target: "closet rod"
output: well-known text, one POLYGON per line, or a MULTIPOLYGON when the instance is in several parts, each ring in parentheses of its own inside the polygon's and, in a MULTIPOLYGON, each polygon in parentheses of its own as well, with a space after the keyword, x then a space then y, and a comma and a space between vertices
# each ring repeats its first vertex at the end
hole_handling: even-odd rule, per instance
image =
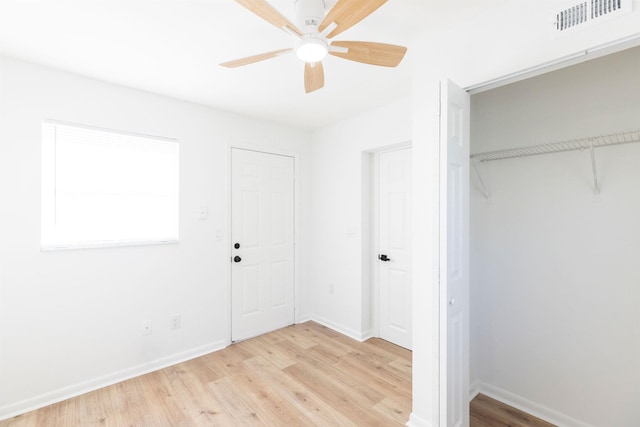
POLYGON ((592 137, 574 139, 538 145, 485 152, 471 154, 470 159, 482 162, 529 156, 569 151, 590 149, 607 146, 623 144, 636 142, 640 142, 640 130, 629 131, 592 137))

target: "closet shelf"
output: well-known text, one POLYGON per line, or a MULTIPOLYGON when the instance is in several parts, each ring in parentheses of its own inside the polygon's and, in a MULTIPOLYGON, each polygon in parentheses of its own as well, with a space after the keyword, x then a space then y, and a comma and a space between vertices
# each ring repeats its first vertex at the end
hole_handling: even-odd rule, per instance
POLYGON ((488 189, 483 180, 477 165, 478 162, 484 162, 537 155, 588 149, 590 151, 592 175, 593 175, 593 185, 595 194, 600 194, 600 183, 598 179, 595 154, 594 149, 601 147, 631 143, 636 142, 640 142, 640 130, 630 131, 591 137, 561 141, 552 143, 478 153, 470 155, 471 163, 480 184, 480 189, 486 198, 488 199, 490 195, 488 189))
POLYGON ((582 150, 607 146, 623 144, 636 142, 640 142, 640 130, 629 131, 592 137, 568 140, 545 144, 514 148, 471 154, 470 159, 482 162, 545 154, 578 150, 582 150))

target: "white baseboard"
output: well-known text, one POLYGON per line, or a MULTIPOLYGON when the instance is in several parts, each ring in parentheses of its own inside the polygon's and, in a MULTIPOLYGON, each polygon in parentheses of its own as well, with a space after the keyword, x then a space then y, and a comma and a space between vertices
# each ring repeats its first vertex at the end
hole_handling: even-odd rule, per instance
POLYGON ((470 384, 469 389, 469 403, 472 400, 480 393, 479 384, 477 380, 475 380, 470 384))
POLYGON ((309 319, 349 337, 361 342, 365 341, 371 337, 371 330, 360 332, 344 326, 337 323, 316 315, 311 315, 311 318, 309 319))
POLYGON ((406 426, 411 427, 432 427, 431 423, 425 419, 418 416, 411 412, 409 420, 406 424, 406 426))
POLYGON ((362 332, 360 341, 365 341, 369 339, 374 337, 373 333, 371 329, 369 329, 362 332))
POLYGON ((490 385, 482 382, 478 382, 476 387, 478 392, 532 415, 550 423, 560 426, 567 427, 594 427, 593 425, 583 422, 558 411, 545 406, 495 386, 490 385))
POLYGON ((314 320, 312 319, 314 318, 310 315, 305 315, 298 318, 295 323, 298 324, 299 324, 314 320))
POLYGON ((69 386, 18 402, 7 405, 0 408, 0 420, 6 419, 34 410, 68 399, 117 383, 195 358, 220 350, 228 346, 230 342, 224 341, 219 341, 213 343, 142 364, 87 381, 69 386))

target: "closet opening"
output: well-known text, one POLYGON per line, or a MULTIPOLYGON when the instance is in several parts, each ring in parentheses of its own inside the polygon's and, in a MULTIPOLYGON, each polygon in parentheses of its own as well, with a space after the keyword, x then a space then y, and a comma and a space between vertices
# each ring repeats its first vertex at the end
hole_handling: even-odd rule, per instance
POLYGON ((640 299, 640 272, 635 265, 639 257, 640 215, 640 86, 640 46, 471 95, 471 136, 470 253, 471 281, 471 398, 479 393, 501 401, 554 424, 571 426, 596 425, 640 426, 637 386, 640 382, 640 340, 638 303, 640 299))

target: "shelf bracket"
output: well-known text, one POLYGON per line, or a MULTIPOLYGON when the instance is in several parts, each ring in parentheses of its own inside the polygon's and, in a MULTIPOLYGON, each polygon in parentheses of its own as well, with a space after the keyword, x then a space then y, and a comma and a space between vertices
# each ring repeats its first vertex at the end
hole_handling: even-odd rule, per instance
POLYGON ((593 138, 589 142, 590 153, 593 178, 594 186, 594 191, 596 195, 600 194, 600 185, 598 181, 595 155, 593 138))
POLYGON ((481 188, 481 192, 482 192, 486 199, 489 199, 490 195, 486 186, 480 174, 479 170, 477 166, 477 161, 474 159, 472 159, 471 162, 481 188))

